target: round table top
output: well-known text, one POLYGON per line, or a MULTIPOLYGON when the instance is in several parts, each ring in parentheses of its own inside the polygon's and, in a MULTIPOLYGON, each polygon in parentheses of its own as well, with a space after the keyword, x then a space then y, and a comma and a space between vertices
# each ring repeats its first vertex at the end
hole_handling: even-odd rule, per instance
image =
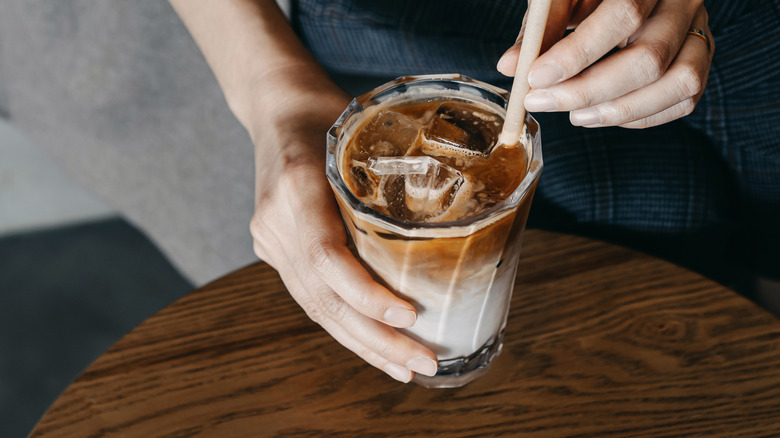
POLYGON ((431 389, 399 383, 361 361, 309 320, 291 298, 274 270, 264 263, 253 264, 192 292, 147 320, 105 352, 67 388, 41 419, 31 437, 153 437, 250 437, 259 436, 302 437, 323 436, 356 437, 442 436, 451 437, 512 436, 545 437, 780 436, 780 320, 735 293, 696 274, 653 257, 613 245, 567 235, 531 230, 526 234, 502 353, 485 376, 460 389, 431 389))

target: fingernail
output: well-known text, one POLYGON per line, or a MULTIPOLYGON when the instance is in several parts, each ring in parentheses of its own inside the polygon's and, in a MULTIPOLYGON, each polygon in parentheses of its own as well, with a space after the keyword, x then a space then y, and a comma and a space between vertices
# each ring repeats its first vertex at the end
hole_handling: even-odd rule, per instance
POLYGON ((586 109, 578 110, 570 112, 570 120, 573 125, 578 126, 584 126, 597 125, 602 123, 602 119, 600 113, 596 110, 592 108, 588 108, 586 109))
POLYGON ((545 64, 540 67, 530 71, 528 81, 531 88, 545 88, 560 82, 563 78, 564 73, 561 67, 556 64, 545 64))
POLYGON ((436 362, 426 357, 420 356, 421 357, 416 357, 408 361, 406 365, 409 369, 415 372, 431 377, 435 375, 437 371, 437 366, 436 362))
POLYGON ((526 97, 525 102, 525 106, 528 111, 537 112, 553 111, 557 109, 557 102, 553 99, 552 95, 546 92, 531 92, 526 97))
POLYGON ((415 312, 405 308, 396 307, 392 307, 387 310, 384 315, 385 321, 394 326, 399 327, 410 327, 414 325, 416 321, 416 316, 415 312))
POLYGON ((411 371, 406 368, 393 363, 389 363, 384 366, 384 371, 393 378, 399 381, 404 383, 408 383, 411 379, 411 371))
POLYGON ((505 52, 499 60, 497 64, 497 70, 503 74, 507 76, 513 76, 515 71, 515 66, 512 65, 511 59, 509 55, 515 51, 511 48, 505 52))

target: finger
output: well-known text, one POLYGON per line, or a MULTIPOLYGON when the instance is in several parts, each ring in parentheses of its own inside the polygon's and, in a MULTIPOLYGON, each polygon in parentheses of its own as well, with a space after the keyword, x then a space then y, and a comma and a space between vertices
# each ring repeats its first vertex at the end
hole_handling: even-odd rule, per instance
POLYGON ((640 28, 658 0, 605 0, 569 35, 557 43, 534 62, 529 73, 529 84, 536 89, 545 88, 570 78, 584 70, 632 35, 640 28))
MULTIPOLYGON (((571 112, 570 119, 574 125, 593 127, 600 126, 613 126, 617 125, 632 128, 641 128, 658 125, 684 116, 692 112, 702 95, 707 81, 712 54, 704 40, 688 34, 680 50, 672 64, 662 78, 648 86, 611 101, 587 109, 571 112)), ((706 12, 702 9, 693 21, 693 26, 704 30, 709 34, 706 22, 706 12)))
POLYGON ((305 177, 298 175, 291 175, 282 183, 290 185, 286 193, 306 193, 306 197, 294 197, 289 200, 289 211, 297 233, 300 258, 291 262, 304 264, 310 267, 324 283, 328 285, 353 308, 366 316, 396 327, 410 327, 416 322, 416 310, 412 305, 399 298, 383 286, 376 282, 350 251, 347 245, 347 236, 331 191, 327 184, 313 184, 311 173, 304 173, 305 177))
MULTIPOLYGON (((276 261, 278 271, 291 294, 312 320, 320 324, 331 334, 341 333, 339 340, 347 342, 345 333, 351 333, 359 344, 351 343, 348 347, 362 358, 377 364, 377 359, 366 352, 371 351, 394 364, 403 364, 411 370, 427 375, 433 375, 436 371, 436 356, 427 348, 389 327, 358 312, 319 277, 310 264, 301 262, 305 257, 297 251, 298 245, 283 245, 280 236, 292 236, 295 231, 295 221, 285 214, 286 208, 276 208, 274 214, 268 214, 264 217, 275 220, 274 226, 278 234, 272 232, 271 228, 257 214, 253 224, 253 234, 260 235, 263 248, 270 258, 276 261)), ((398 369, 383 363, 378 366, 395 377, 399 376, 398 369)), ((344 233, 343 225, 337 220, 337 229, 344 233)))
POLYGON ((335 242, 321 229, 311 229, 301 238, 301 243, 307 264, 316 272, 321 280, 333 288, 333 290, 351 306, 364 315, 397 327, 409 327, 415 324, 416 318, 416 311, 412 305, 399 298, 377 282, 373 278, 357 260, 347 247, 345 242, 335 242))
POLYGON ((570 116, 572 124, 579 126, 619 126, 638 128, 659 125, 691 113, 700 97, 706 83, 709 64, 706 49, 689 37, 684 45, 677 59, 662 79, 648 86, 617 99, 583 110, 572 112, 570 116), (631 123, 644 119, 643 123, 631 123))
POLYGON ((688 99, 662 111, 651 116, 635 121, 619 125, 621 127, 633 129, 641 129, 661 125, 685 116, 691 113, 695 107, 696 104, 693 99, 688 99))
MULTIPOLYGON (((365 346, 352 335, 342 327, 337 324, 328 324, 328 327, 322 326, 337 342, 371 365, 383 371, 394 379, 407 384, 412 378, 411 370, 394 363, 381 356, 365 346)), ((296 274, 290 275, 289 270, 285 270, 279 274, 288 288, 293 298, 300 304, 298 297, 305 295, 304 289, 296 274)))
MULTIPOLYGON (((375 354, 391 363, 402 364, 410 370, 429 376, 435 375, 437 368, 437 358, 430 350, 408 337, 400 333, 393 328, 362 315, 348 306, 340 319, 322 318, 320 324, 330 333, 338 333, 342 331, 351 335, 359 344, 359 351, 355 352, 361 357, 367 357, 369 351, 375 354)), ((338 297, 334 293, 332 297, 338 297)))
MULTIPOLYGON (((296 299, 312 320, 320 324, 329 332, 335 331, 337 325, 352 334, 363 346, 394 363, 405 364, 418 372, 428 375, 435 374, 436 357, 429 349, 385 324, 371 318, 357 311, 328 285, 321 281, 316 274, 301 264, 292 264, 285 267, 280 271, 290 278, 291 283, 297 284, 306 292, 296 294, 296 299)), ((357 353, 362 356, 362 352, 357 353)))
POLYGON ((341 344, 369 363, 401 381, 408 381, 411 377, 408 372, 413 371, 430 376, 436 374, 437 364, 436 357, 430 350, 390 327, 367 317, 355 311, 323 283, 316 285, 308 284, 304 286, 304 280, 310 280, 312 276, 304 275, 287 265, 279 271, 292 296, 306 312, 311 319, 319 324, 341 344), (402 363, 406 371, 398 369, 402 363))
MULTIPOLYGON (((553 1, 549 12, 542 43, 540 53, 544 52, 563 37, 569 21, 569 6, 567 2, 553 1)), ((513 77, 515 73, 518 57, 522 44, 528 17, 528 12, 527 10, 522 22, 521 29, 515 42, 502 56, 497 63, 497 70, 506 76, 513 77)))
POLYGON ((327 331, 337 342, 351 351, 372 366, 384 372, 394 379, 403 383, 408 383, 413 377, 412 370, 404 366, 392 362, 363 346, 357 339, 342 328, 338 326, 334 326, 333 328, 327 331))
POLYGON ((705 6, 702 4, 697 10, 690 27, 704 31, 707 37, 706 39, 686 32, 686 40, 690 38, 697 40, 700 45, 707 49, 709 62, 711 63, 715 49, 715 41, 708 24, 709 17, 705 6))
MULTIPOLYGON (((648 19, 643 27, 632 37, 628 47, 604 59, 587 69, 580 75, 550 88, 532 91, 526 98, 525 104, 528 111, 571 111, 590 107, 619 97, 653 83, 663 77, 675 57, 679 51, 696 10, 692 9, 682 14, 676 2, 662 1, 648 19)), ((665 108, 677 102, 670 102, 665 108)))

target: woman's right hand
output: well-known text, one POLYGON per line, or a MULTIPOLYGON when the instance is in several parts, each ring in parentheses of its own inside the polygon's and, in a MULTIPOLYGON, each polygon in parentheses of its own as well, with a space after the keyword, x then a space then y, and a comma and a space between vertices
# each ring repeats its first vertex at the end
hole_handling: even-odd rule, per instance
POLYGON ((416 321, 416 311, 412 305, 402 300, 374 280, 347 247, 347 235, 325 173, 325 139, 327 131, 350 101, 348 96, 325 78, 305 78, 303 83, 294 81, 295 72, 275 72, 284 76, 285 96, 274 108, 263 110, 261 116, 245 122, 256 147, 256 208, 250 227, 256 254, 277 270, 290 293, 311 319, 319 324, 339 342, 369 363, 402 382, 411 381, 413 371, 430 376, 436 373, 436 356, 427 348, 396 331, 393 327, 411 327, 416 321), (305 83, 304 90, 298 91, 292 84, 305 83), (313 86, 312 81, 321 81, 322 85, 313 86))

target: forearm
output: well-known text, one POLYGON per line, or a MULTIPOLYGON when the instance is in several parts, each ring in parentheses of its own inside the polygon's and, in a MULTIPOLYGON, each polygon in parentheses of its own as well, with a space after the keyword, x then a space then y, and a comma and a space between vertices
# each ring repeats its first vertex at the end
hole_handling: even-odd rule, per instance
POLYGON ((214 73, 223 91, 229 106, 240 122, 251 132, 257 120, 268 120, 278 117, 279 112, 288 112, 305 107, 301 101, 319 96, 327 101, 334 100, 333 106, 342 105, 344 96, 330 80, 324 70, 302 44, 293 31, 286 18, 273 0, 169 0, 197 43, 214 73))

